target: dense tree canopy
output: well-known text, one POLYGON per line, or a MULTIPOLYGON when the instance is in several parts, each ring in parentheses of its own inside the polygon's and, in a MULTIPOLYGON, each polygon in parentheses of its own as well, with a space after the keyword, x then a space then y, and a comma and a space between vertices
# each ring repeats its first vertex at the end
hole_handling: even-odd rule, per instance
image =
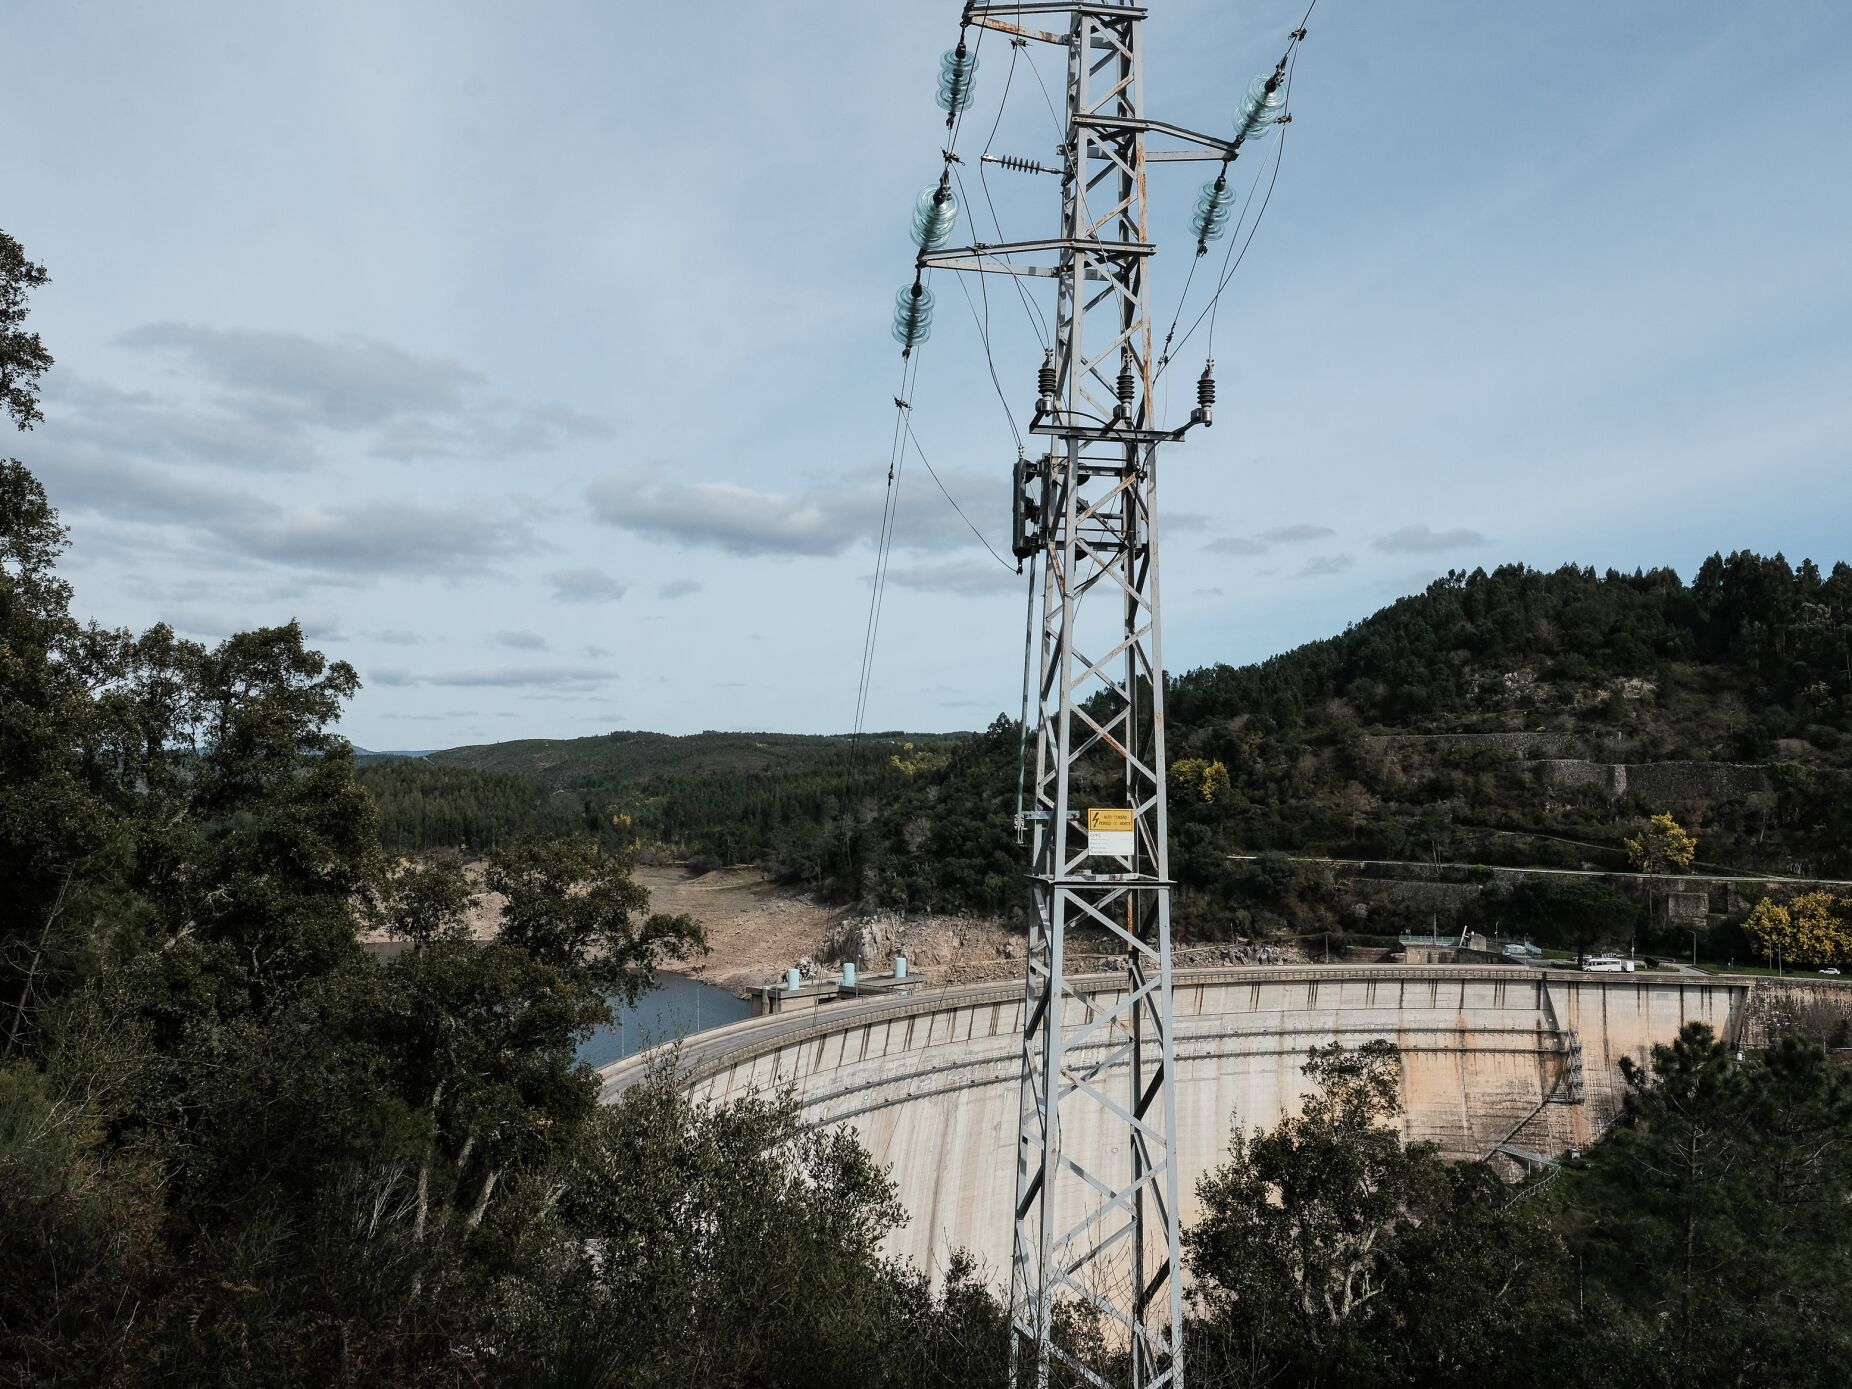
POLYGON ((1197 1312, 1195 1382, 1216 1384, 1481 1385, 1501 1382, 1512 1340, 1558 1309, 1561 1241, 1532 1207, 1514 1208, 1486 1166, 1443 1164, 1431 1145, 1405 1143, 1391 1123, 1400 1112, 1399 1058, 1394 1044, 1379 1040, 1352 1051, 1337 1043, 1312 1053, 1304 1069, 1314 1087, 1302 1111, 1269 1131, 1235 1135, 1228 1163, 1203 1179, 1199 1190, 1205 1214, 1186 1241, 1197 1312))
POLYGON ((30 292, 48 282, 46 268, 31 261, 18 241, 0 229, 0 405, 20 429, 28 429, 43 417, 39 405, 39 378, 54 362, 37 334, 23 327, 29 311, 30 292))
POLYGON ((472 885, 452 862, 388 865, 348 746, 330 727, 357 684, 352 669, 305 648, 295 623, 243 633, 208 649, 158 627, 140 636, 77 627, 49 567, 63 536, 29 472, 7 465, 0 652, 7 664, 0 899, 24 909, 5 913, 5 1043, 0 1082, 0 1379, 28 1385, 238 1384, 952 1385, 993 1378, 1003 1343, 1001 1313, 966 1265, 939 1291, 878 1255, 877 1240, 900 1218, 893 1191, 851 1138, 804 1131, 790 1099, 770 1098, 723 1110, 691 1106, 665 1074, 607 1108, 574 1046, 610 1016, 608 998, 636 999, 660 962, 701 948, 693 923, 652 913, 624 855, 587 836, 515 837, 490 852, 485 879, 504 905, 492 940, 465 929, 472 885), (383 965, 357 943, 366 926, 383 925, 411 947, 383 965))
POLYGON ((1398 1135, 1395 1049, 1386 1042, 1313 1051, 1305 1070, 1315 1086, 1302 1115, 1234 1141, 1229 1162, 1202 1181, 1203 1219, 1187 1238, 1195 1291, 1190 1337, 1193 1383, 1228 1387, 1284 1383, 1371 1389, 1454 1384, 1523 1389, 1730 1384, 1772 1389, 1810 1389, 1843 1383, 1852 1343, 1852 1254, 1843 1216, 1852 1192, 1852 1078, 1816 1044, 1791 1036, 1762 1055, 1742 1056, 1694 1023, 1641 1067, 1623 1061, 1630 1092, 1615 1134, 1559 1172, 1512 1193, 1478 1164, 1449 1165, 1398 1135))

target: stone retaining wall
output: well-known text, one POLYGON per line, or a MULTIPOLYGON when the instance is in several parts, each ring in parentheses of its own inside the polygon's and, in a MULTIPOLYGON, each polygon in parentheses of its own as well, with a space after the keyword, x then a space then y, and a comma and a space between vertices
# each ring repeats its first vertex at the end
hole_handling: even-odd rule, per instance
POLYGON ((1774 781, 1766 766, 1712 762, 1663 762, 1627 764, 1551 758, 1534 761, 1534 774, 1544 787, 1560 791, 1592 791, 1612 799, 1632 796, 1661 807, 1687 807, 1699 801, 1755 800, 1774 796, 1774 781))

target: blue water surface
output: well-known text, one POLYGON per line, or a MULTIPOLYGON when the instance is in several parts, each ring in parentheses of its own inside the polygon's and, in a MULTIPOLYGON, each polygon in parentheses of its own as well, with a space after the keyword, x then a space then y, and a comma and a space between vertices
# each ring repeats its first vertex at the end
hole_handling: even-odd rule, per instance
POLYGON ((752 1014, 750 1003, 713 984, 666 972, 655 976, 655 986, 630 1007, 617 998, 611 1000, 614 1024, 600 1028, 578 1048, 577 1058, 594 1066, 603 1066, 650 1046, 744 1019, 752 1014))

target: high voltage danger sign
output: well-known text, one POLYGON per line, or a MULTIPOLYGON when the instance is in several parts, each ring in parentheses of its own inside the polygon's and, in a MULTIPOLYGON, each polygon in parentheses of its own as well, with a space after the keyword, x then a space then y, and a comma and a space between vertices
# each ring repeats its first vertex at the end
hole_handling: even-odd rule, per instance
POLYGON ((1090 856, 1131 857, 1134 853, 1134 821, 1132 809, 1124 808, 1090 808, 1087 812, 1088 852, 1090 856))

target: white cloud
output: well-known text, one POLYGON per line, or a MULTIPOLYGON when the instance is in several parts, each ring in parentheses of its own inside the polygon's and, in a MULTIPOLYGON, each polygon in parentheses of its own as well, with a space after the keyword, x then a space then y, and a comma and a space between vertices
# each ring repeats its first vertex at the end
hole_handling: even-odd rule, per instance
POLYGON ((1299 544, 1332 537, 1337 533, 1329 527, 1307 523, 1298 523, 1268 529, 1252 535, 1220 537, 1204 547, 1208 552, 1247 557, 1265 555, 1277 546, 1299 544))
POLYGON ((971 597, 990 596, 1018 592, 1026 581, 998 565, 988 555, 979 552, 966 561, 950 561, 944 564, 912 567, 890 566, 886 575, 888 584, 901 588, 971 597))
MULTIPOLYGON (((625 469, 605 475, 586 489, 593 516, 604 523, 654 540, 718 549, 741 556, 839 556, 859 545, 873 545, 879 534, 884 501, 882 488, 864 478, 836 478, 789 492, 763 490, 725 481, 679 481, 656 471, 625 469)), ((894 544, 901 549, 960 548, 978 544, 968 528, 926 478, 922 486, 906 493, 894 527, 894 544)), ((973 497, 989 499, 997 515, 1008 485, 1005 477, 940 468, 939 475, 971 514, 973 497)))
POLYGON ((1486 544, 1489 538, 1475 530, 1460 528, 1437 531, 1423 522, 1405 526, 1370 541, 1372 547, 1386 553, 1438 553, 1486 544))
POLYGON ((1343 573, 1352 568, 1354 562, 1351 556, 1347 554, 1311 557, 1295 575, 1302 578, 1328 576, 1343 573))
POLYGON ((595 690, 619 677, 613 672, 600 667, 578 666, 522 666, 492 665, 437 672, 416 672, 400 667, 377 667, 367 674, 372 684, 396 687, 431 686, 469 688, 595 690))
POLYGON ((618 600, 626 593, 626 587, 601 570, 589 567, 559 569, 546 576, 556 602, 587 603, 618 600))

